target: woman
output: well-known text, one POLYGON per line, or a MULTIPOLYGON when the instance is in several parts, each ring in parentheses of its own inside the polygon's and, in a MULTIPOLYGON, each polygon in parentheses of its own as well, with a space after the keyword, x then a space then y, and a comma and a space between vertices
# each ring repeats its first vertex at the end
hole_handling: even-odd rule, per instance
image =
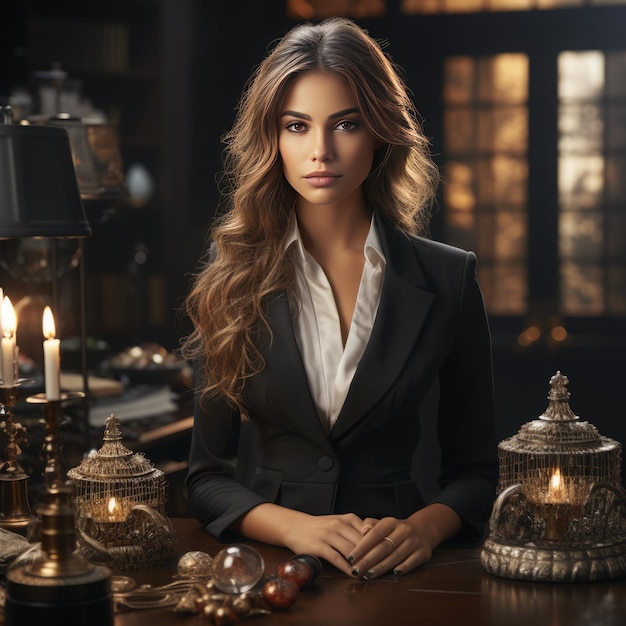
POLYGON ((196 278, 186 304, 194 329, 183 345, 185 355, 201 364, 187 485, 190 508, 211 534, 225 541, 240 536, 316 555, 349 575, 369 579, 391 572, 403 574, 428 561, 435 546, 451 537, 480 538, 493 501, 497 470, 489 330, 476 277, 475 255, 424 238, 427 209, 435 193, 438 175, 402 80, 377 43, 351 21, 334 18, 315 25, 300 25, 288 33, 259 66, 242 97, 236 121, 227 137, 226 170, 231 187, 230 210, 215 223, 210 257, 196 278), (419 408, 432 386, 440 388, 437 429, 441 449, 440 492, 427 506, 409 472, 420 435, 419 408))

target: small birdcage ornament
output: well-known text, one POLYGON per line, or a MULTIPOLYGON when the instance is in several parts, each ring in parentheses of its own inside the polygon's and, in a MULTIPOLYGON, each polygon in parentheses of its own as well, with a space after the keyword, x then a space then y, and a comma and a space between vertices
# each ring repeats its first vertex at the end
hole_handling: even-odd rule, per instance
POLYGON ((79 549, 89 560, 109 562, 122 571, 158 564, 173 555, 173 527, 164 513, 165 508, 166 484, 164 474, 140 453, 133 452, 123 445, 119 420, 112 414, 106 421, 102 447, 83 460, 79 466, 68 471, 67 475, 75 487, 75 503, 78 513, 79 549))
POLYGON ((500 470, 498 494, 489 523, 489 535, 483 546, 481 560, 484 569, 490 573, 511 579, 558 582, 589 581, 616 578, 626 574, 626 496, 621 486, 621 446, 617 441, 600 435, 596 427, 575 415, 570 408, 567 377, 558 372, 550 379, 549 406, 539 418, 523 425, 517 434, 501 442, 498 447, 500 470))

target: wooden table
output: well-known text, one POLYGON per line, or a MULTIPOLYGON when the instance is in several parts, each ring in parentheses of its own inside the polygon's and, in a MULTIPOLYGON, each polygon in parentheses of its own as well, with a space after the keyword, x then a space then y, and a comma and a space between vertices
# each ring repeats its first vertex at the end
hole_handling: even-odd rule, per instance
MULTIPOLYGON (((623 626, 626 622, 626 578, 606 582, 564 584, 515 581, 495 577, 483 571, 479 559, 480 549, 438 549, 429 564, 410 574, 400 577, 390 575, 369 583, 353 580, 327 565, 314 586, 303 590, 295 604, 285 611, 275 611, 269 616, 259 616, 240 621, 241 625, 260 626, 294 624, 305 626, 400 626, 408 625, 447 626, 623 626)), ((115 614, 115 626, 202 626, 209 623, 197 616, 185 616, 173 612, 170 607, 157 610, 144 610, 115 614)), ((192 550, 201 550, 213 556, 224 546, 208 535, 195 520, 173 518, 179 555, 192 550)), ((172 581, 176 570, 176 558, 170 564, 127 573, 140 584, 161 585, 172 581)), ((279 564, 290 557, 289 551, 259 544, 251 543, 265 559, 267 573, 273 573, 279 564)))

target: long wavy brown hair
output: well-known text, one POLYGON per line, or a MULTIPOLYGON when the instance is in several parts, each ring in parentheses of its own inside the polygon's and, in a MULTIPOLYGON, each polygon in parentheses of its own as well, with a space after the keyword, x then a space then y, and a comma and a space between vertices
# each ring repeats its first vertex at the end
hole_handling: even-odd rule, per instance
POLYGON ((284 254, 282 243, 295 207, 295 193, 284 177, 278 146, 279 118, 286 91, 295 79, 306 71, 321 70, 341 75, 352 90, 364 123, 380 144, 370 173, 364 184, 364 194, 369 209, 381 211, 400 229, 409 234, 424 234, 438 181, 438 172, 430 156, 429 144, 421 129, 418 117, 399 71, 378 43, 365 31, 349 20, 333 17, 320 23, 297 25, 281 39, 250 78, 240 101, 234 126, 225 136, 223 194, 229 209, 216 218, 212 230, 212 249, 196 275, 184 306, 194 329, 182 342, 182 355, 202 364, 201 398, 217 393, 233 405, 242 408, 242 391, 246 379, 264 367, 263 357, 255 339, 263 328, 270 332, 263 308, 267 298, 294 285, 294 272, 289 258, 284 254))

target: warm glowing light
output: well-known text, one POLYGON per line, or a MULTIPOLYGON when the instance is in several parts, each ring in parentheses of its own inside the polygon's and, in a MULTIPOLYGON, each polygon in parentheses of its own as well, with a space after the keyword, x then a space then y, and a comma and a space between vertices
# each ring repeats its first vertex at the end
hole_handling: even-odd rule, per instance
POLYGON ((541 329, 536 325, 532 325, 525 329, 518 337, 518 344, 523 347, 527 347, 536 342, 541 338, 541 329))
POLYGON ((554 503, 563 503, 567 501, 567 495, 564 486, 564 482, 559 468, 557 468, 553 474, 550 481, 548 501, 554 503))
POLYGON ((568 336, 568 333, 565 327, 560 325, 556 325, 558 326, 553 327, 551 331, 551 335, 553 340, 557 342, 562 342, 566 340, 568 336))
POLYGON ((5 296, 2 303, 2 333, 4 337, 9 338, 13 337, 17 329, 17 319, 14 308, 8 296, 5 296))
POLYGON ((117 512, 119 508, 117 500, 114 496, 109 499, 108 506, 108 511, 111 516, 114 516, 116 512, 117 512))
POLYGON ((46 339, 54 339, 56 334, 56 330, 54 317, 51 308, 48 306, 46 306, 43 313, 43 318, 42 322, 43 334, 46 339))

